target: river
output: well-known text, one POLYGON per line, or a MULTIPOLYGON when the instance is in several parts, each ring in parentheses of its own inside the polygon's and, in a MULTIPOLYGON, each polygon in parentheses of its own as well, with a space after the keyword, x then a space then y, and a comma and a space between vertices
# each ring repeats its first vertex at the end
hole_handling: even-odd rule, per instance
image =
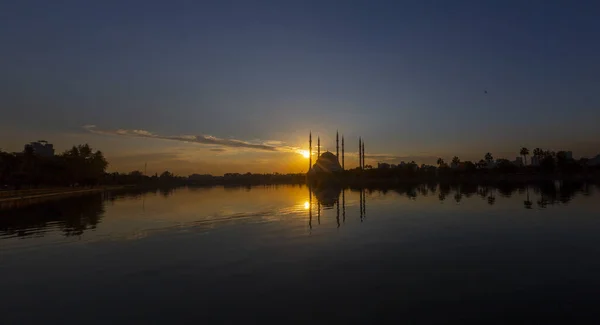
POLYGON ((596 323, 600 320, 596 305, 600 282, 600 187, 581 183, 546 183, 533 186, 514 185, 490 186, 425 184, 386 189, 336 189, 310 190, 305 186, 216 187, 106 193, 66 199, 20 209, 0 211, 0 316, 3 324, 62 324, 201 323, 213 324, 304 323, 365 323, 386 322, 417 324, 461 323, 496 324, 596 323))

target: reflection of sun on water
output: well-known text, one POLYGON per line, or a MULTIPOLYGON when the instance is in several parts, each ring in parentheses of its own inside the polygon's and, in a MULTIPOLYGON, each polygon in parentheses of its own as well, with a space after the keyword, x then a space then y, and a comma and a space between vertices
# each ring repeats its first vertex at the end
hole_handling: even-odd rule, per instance
POLYGON ((304 203, 304 209, 309 209, 310 207, 310 205, 308 201, 307 201, 305 202, 304 203))

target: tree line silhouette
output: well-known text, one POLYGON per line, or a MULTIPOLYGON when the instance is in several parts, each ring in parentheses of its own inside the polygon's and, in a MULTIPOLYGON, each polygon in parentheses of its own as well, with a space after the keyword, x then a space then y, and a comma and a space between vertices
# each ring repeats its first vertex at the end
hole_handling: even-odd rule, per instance
POLYGON ((100 150, 95 151, 87 144, 74 146, 60 154, 50 157, 37 156, 31 147, 26 147, 23 153, 9 153, 0 150, 0 186, 10 186, 17 190, 26 185, 36 187, 40 185, 53 186, 94 186, 100 183, 104 176, 108 163, 100 150))
POLYGON ((382 178, 404 177, 409 178, 413 177, 432 178, 475 175, 484 176, 519 174, 524 175, 558 176, 589 175, 593 174, 597 175, 600 170, 600 166, 589 165, 589 159, 585 158, 575 160, 565 151, 556 152, 537 148, 532 151, 536 164, 528 163, 529 149, 524 147, 519 150, 519 154, 523 159, 522 164, 504 159, 497 159, 489 152, 485 154, 483 158, 476 162, 470 161, 461 161, 458 156, 454 156, 449 164, 442 158, 437 159, 436 166, 424 165, 419 166, 414 161, 398 164, 379 163, 376 169, 367 164, 364 171, 357 170, 364 173, 367 177, 382 178))
MULTIPOLYGON (((0 186, 19 189, 25 186, 34 187, 41 186, 73 186, 120 185, 176 186, 183 185, 219 185, 236 184, 247 185, 270 184, 299 184, 305 182, 305 174, 301 173, 282 174, 278 173, 261 174, 245 173, 230 173, 220 176, 194 174, 187 176, 178 176, 168 171, 149 176, 138 170, 127 173, 114 172, 106 173, 108 163, 100 150, 95 151, 87 144, 75 146, 58 155, 51 157, 43 157, 35 154, 32 148, 28 146, 23 153, 9 153, 0 150, 0 186)), ((590 166, 587 158, 575 160, 565 151, 556 152, 535 148, 528 164, 529 148, 522 147, 518 152, 523 159, 524 164, 520 165, 505 159, 494 159, 492 153, 487 153, 478 162, 462 161, 455 155, 449 164, 442 158, 438 158, 435 166, 423 164, 419 165, 413 161, 399 164, 379 163, 376 169, 367 164, 364 170, 357 168, 343 171, 337 175, 350 182, 368 180, 387 181, 404 181, 414 179, 426 180, 459 177, 471 177, 475 180, 483 180, 493 177, 510 175, 554 177, 569 177, 575 175, 590 177, 597 177, 600 171, 599 166, 590 166), (530 163, 535 160, 535 164, 530 163)))

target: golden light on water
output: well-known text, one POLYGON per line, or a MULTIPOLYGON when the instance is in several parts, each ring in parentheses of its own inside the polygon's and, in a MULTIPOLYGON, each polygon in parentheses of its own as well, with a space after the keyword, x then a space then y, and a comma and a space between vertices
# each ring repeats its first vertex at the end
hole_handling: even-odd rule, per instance
POLYGON ((308 201, 305 201, 304 204, 304 209, 308 210, 310 207, 310 205, 308 201))

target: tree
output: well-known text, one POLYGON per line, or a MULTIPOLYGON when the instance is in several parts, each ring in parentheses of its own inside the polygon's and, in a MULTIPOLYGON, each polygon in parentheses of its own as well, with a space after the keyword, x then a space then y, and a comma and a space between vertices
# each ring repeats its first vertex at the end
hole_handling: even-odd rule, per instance
POLYGON ((482 159, 476 164, 477 168, 478 168, 482 169, 486 167, 487 165, 486 161, 482 159))
POLYGON ((173 178, 174 175, 168 171, 164 171, 159 177, 161 178, 159 179, 168 179, 173 178))
POLYGON ((108 167, 108 163, 106 159, 104 157, 102 152, 98 150, 99 151, 97 151, 91 155, 91 159, 89 169, 90 167, 90 174, 91 178, 95 180, 94 184, 98 181, 105 172, 106 168, 108 167))
POLYGON ((470 172, 474 171, 478 168, 477 167, 473 162, 469 161, 465 161, 464 164, 465 171, 470 172))
POLYGON ((131 176, 133 178, 140 178, 144 176, 143 172, 136 170, 131 172, 130 171, 129 176, 131 176))
POLYGON ((551 155, 545 155, 545 156, 540 163, 540 166, 542 170, 549 173, 554 171, 556 163, 556 162, 555 158, 551 155))
POLYGON ((18 165, 18 161, 16 155, 5 152, 0 151, 0 185, 8 184, 10 181, 12 175, 17 172, 18 165))
POLYGON ((520 151, 520 155, 523 156, 525 165, 527 165, 527 157, 529 154, 529 150, 527 148, 523 147, 520 151))
POLYGON ((41 173, 40 166, 39 157, 35 155, 34 151, 32 146, 26 145, 23 154, 19 170, 21 177, 22 182, 30 184, 39 185, 41 178, 41 173))
POLYGON ((452 164, 454 165, 458 165, 460 163, 460 159, 456 156, 455 155, 452 159, 452 164))
POLYGON ((438 167, 440 167, 441 168, 444 164, 445 166, 445 163, 443 159, 442 158, 438 158, 437 161, 438 167))
POLYGON ((496 168, 500 171, 504 173, 509 173, 516 172, 517 168, 515 165, 508 160, 506 159, 498 159, 496 166, 496 168))
POLYGON ((485 154, 485 160, 488 164, 492 163, 494 159, 493 158, 492 154, 488 152, 488 153, 485 154))
POLYGON ((390 164, 386 163, 378 163, 378 169, 388 169, 390 168, 390 164))
POLYGON ((542 157, 544 152, 543 150, 539 148, 535 148, 533 151, 533 156, 537 158, 541 158, 542 157))
POLYGON ((68 172, 68 178, 67 182, 73 185, 77 183, 81 185, 88 185, 92 186, 98 183, 101 178, 103 177, 108 164, 101 151, 94 152, 92 148, 87 144, 74 146, 69 150, 65 151, 59 158, 63 159, 66 165, 68 172))

